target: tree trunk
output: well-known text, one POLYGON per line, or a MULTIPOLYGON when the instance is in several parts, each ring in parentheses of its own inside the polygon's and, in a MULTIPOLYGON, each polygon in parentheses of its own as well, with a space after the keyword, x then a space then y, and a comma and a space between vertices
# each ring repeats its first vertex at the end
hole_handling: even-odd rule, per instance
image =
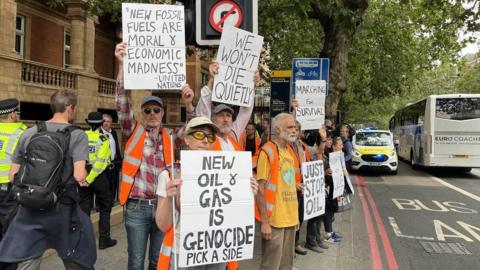
POLYGON ((334 27, 324 27, 325 35, 323 51, 321 53, 321 57, 329 58, 330 62, 330 67, 329 82, 328 95, 326 99, 326 119, 335 120, 339 104, 343 94, 346 90, 347 87, 346 82, 348 58, 349 49, 352 41, 352 35, 334 27))

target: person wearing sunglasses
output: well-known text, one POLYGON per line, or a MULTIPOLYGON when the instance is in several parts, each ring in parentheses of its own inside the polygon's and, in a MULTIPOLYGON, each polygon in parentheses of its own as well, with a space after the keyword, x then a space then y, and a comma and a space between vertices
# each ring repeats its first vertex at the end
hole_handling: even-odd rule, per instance
MULTIPOLYGON (((149 248, 148 269, 157 269, 158 256, 163 238, 163 234, 157 227, 155 221, 155 210, 157 206, 157 197, 155 193, 159 175, 173 159, 174 145, 175 138, 171 138, 170 130, 162 127, 162 119, 164 115, 165 107, 162 99, 156 96, 145 96, 140 104, 141 108, 141 121, 137 121, 134 117, 133 110, 130 100, 130 91, 124 89, 123 82, 123 61, 127 48, 127 44, 122 42, 116 46, 115 56, 119 64, 117 77, 116 94, 115 98, 118 117, 124 138, 128 138, 125 149, 124 158, 122 165, 122 179, 119 189, 119 203, 126 206, 125 223, 128 245, 128 270, 144 269, 145 254, 147 249, 147 243, 150 243, 149 248)), ((187 113, 187 119, 191 119, 193 111, 193 102, 194 93, 186 83, 181 90, 182 100, 185 105, 187 113)))
MULTIPOLYGON (((159 268, 163 270, 174 269, 174 261, 170 256, 175 256, 173 246, 173 237, 177 246, 176 250, 179 250, 180 236, 180 212, 181 188, 182 180, 178 179, 170 180, 168 171, 164 171, 161 175, 157 188, 158 204, 156 215, 156 221, 159 228, 166 233, 163 243, 162 250, 172 250, 169 254, 160 253, 159 268), (176 219, 175 230, 172 229, 173 224, 172 211, 172 203, 174 197, 176 204, 176 219)), ((187 150, 198 151, 202 151, 209 150, 214 142, 216 141, 216 137, 220 130, 211 120, 205 117, 196 117, 189 121, 184 130, 183 142, 187 150)), ((189 269, 214 270, 224 270, 226 267, 226 263, 219 263, 217 264, 203 265, 199 267, 185 268, 176 268, 183 270, 189 269)), ((254 195, 258 192, 258 183, 253 177, 250 181, 251 188, 254 195)), ((180 173, 175 174, 180 176, 180 173)))

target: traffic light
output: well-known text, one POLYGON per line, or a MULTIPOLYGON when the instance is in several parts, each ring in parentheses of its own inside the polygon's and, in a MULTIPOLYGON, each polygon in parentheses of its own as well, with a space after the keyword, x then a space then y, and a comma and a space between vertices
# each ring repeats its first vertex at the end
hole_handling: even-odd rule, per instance
POLYGON ((257 33, 258 29, 257 19, 258 15, 258 4, 257 0, 198 0, 195 7, 196 11, 195 36, 197 45, 218 45, 220 42, 221 33, 225 24, 228 23, 233 25, 238 28, 243 29, 250 32, 257 33))
POLYGON ((176 2, 182 2, 185 10, 185 41, 186 45, 196 45, 195 34, 195 0, 181 0, 176 2))

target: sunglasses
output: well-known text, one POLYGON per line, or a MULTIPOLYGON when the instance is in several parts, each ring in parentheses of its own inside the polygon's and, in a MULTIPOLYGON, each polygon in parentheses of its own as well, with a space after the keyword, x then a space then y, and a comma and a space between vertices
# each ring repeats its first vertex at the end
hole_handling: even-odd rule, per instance
POLYGON ((214 143, 216 139, 216 135, 212 134, 206 134, 205 132, 201 131, 195 131, 189 134, 190 135, 195 138, 195 139, 200 141, 205 139, 206 136, 208 142, 210 143, 214 143))
POLYGON ((152 113, 157 114, 161 112, 162 110, 162 109, 158 107, 156 108, 152 108, 154 109, 148 108, 144 108, 143 111, 146 115, 147 113, 147 115, 152 113))

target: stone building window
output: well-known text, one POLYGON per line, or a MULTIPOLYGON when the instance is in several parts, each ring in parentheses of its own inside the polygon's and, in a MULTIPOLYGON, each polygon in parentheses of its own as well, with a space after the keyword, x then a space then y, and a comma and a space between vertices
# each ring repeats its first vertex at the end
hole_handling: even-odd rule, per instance
POLYGON ((69 31, 65 31, 64 38, 64 67, 67 68, 70 66, 71 46, 71 32, 69 31))
POLYGON ((23 56, 24 55, 25 37, 25 16, 20 15, 16 15, 16 19, 15 38, 15 52, 23 56))

